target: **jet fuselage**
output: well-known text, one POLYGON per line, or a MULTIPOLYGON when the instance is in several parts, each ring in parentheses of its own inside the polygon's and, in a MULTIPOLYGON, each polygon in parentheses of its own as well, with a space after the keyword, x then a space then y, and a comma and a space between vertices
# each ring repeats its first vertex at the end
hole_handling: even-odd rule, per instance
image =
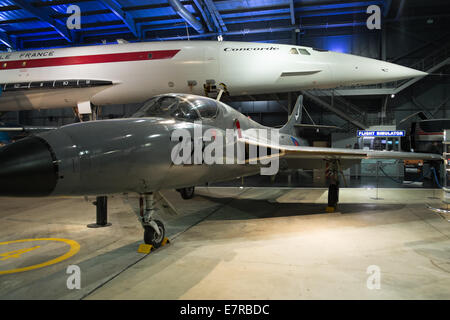
POLYGON ((332 88, 345 85, 380 83, 427 75, 422 72, 386 62, 357 56, 290 45, 237 42, 193 41, 134 43, 13 52, 0 54, 0 84, 3 92, 0 96, 0 111, 76 107, 85 101, 100 106, 113 104, 140 103, 155 95, 171 92, 189 93, 201 95, 223 88, 231 95, 237 95, 294 91, 311 88, 332 88))
POLYGON ((90 195, 104 195, 121 193, 145 194, 165 189, 177 189, 213 182, 224 181, 255 174, 273 164, 277 165, 276 171, 267 174, 274 175, 281 168, 322 169, 330 162, 339 160, 340 167, 344 168, 364 158, 391 159, 410 159, 441 160, 441 155, 310 147, 304 139, 295 135, 295 125, 301 122, 300 109, 302 105, 299 98, 287 123, 280 129, 269 128, 261 125, 224 103, 205 97, 183 94, 166 94, 150 99, 130 118, 83 122, 67 125, 54 130, 28 137, 0 148, 0 196, 39 196, 60 195, 67 196, 90 195), (208 156, 213 154, 209 149, 219 141, 223 142, 214 152, 215 160, 209 163, 208 156), (269 164, 261 161, 268 158, 277 161, 269 164), (243 156, 239 162, 239 144, 243 156), (252 146, 258 146, 258 150, 252 154, 252 146), (197 161, 197 151, 204 156, 197 161), (177 161, 188 155, 188 161, 177 161), (258 160, 252 163, 251 159, 258 160))

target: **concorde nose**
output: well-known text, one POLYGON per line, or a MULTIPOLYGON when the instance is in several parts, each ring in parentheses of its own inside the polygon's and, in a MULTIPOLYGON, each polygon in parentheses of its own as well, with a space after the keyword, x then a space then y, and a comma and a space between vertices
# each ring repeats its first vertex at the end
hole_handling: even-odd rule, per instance
POLYGON ((0 148, 0 196, 31 196, 45 196, 50 194, 55 187, 58 177, 58 167, 56 158, 48 143, 44 139, 37 137, 27 137, 11 144, 0 148))
POLYGON ((388 77, 396 80, 400 80, 426 76, 429 73, 424 72, 411 68, 391 63, 386 63, 380 62, 380 66, 379 67, 382 73, 388 77))
POLYGON ((333 61, 330 65, 335 81, 341 85, 366 85, 392 82, 427 76, 426 72, 419 71, 414 69, 385 61, 345 54, 337 53, 329 53, 330 60, 333 61))

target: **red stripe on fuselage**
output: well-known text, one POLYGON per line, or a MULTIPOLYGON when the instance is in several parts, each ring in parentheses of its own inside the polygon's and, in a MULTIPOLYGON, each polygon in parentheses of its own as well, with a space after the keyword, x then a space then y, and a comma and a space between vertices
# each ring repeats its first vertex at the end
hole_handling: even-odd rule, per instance
POLYGON ((67 57, 46 58, 40 59, 16 60, 11 61, 5 60, 0 63, 0 70, 18 69, 63 66, 90 64, 105 63, 118 62, 125 62, 151 60, 169 59, 175 56, 180 50, 161 50, 159 51, 151 51, 133 52, 121 53, 105 54, 67 57), (151 58, 148 57, 151 53, 151 58))
POLYGON ((421 132, 417 132, 417 135, 443 135, 443 132, 429 132, 419 131, 421 132))

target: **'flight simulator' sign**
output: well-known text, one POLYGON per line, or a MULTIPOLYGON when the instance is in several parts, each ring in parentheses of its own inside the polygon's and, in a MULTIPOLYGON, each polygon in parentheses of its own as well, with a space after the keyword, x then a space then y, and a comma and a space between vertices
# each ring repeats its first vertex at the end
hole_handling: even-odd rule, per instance
POLYGON ((405 135, 406 134, 404 130, 384 131, 372 131, 358 130, 358 137, 404 137, 405 135))

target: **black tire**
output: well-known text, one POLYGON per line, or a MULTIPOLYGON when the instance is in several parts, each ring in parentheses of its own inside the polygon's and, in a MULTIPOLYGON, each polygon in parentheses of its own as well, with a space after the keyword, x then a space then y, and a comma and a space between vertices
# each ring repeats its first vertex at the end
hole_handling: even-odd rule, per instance
POLYGON ((179 189, 178 190, 180 193, 183 199, 188 200, 193 198, 195 193, 195 187, 193 186, 191 187, 190 187, 179 189))
POLYGON ((165 228, 162 222, 158 220, 155 220, 156 225, 157 224, 161 234, 158 236, 157 232, 150 226, 144 226, 144 242, 151 245, 155 248, 159 248, 161 245, 165 237, 165 228))

